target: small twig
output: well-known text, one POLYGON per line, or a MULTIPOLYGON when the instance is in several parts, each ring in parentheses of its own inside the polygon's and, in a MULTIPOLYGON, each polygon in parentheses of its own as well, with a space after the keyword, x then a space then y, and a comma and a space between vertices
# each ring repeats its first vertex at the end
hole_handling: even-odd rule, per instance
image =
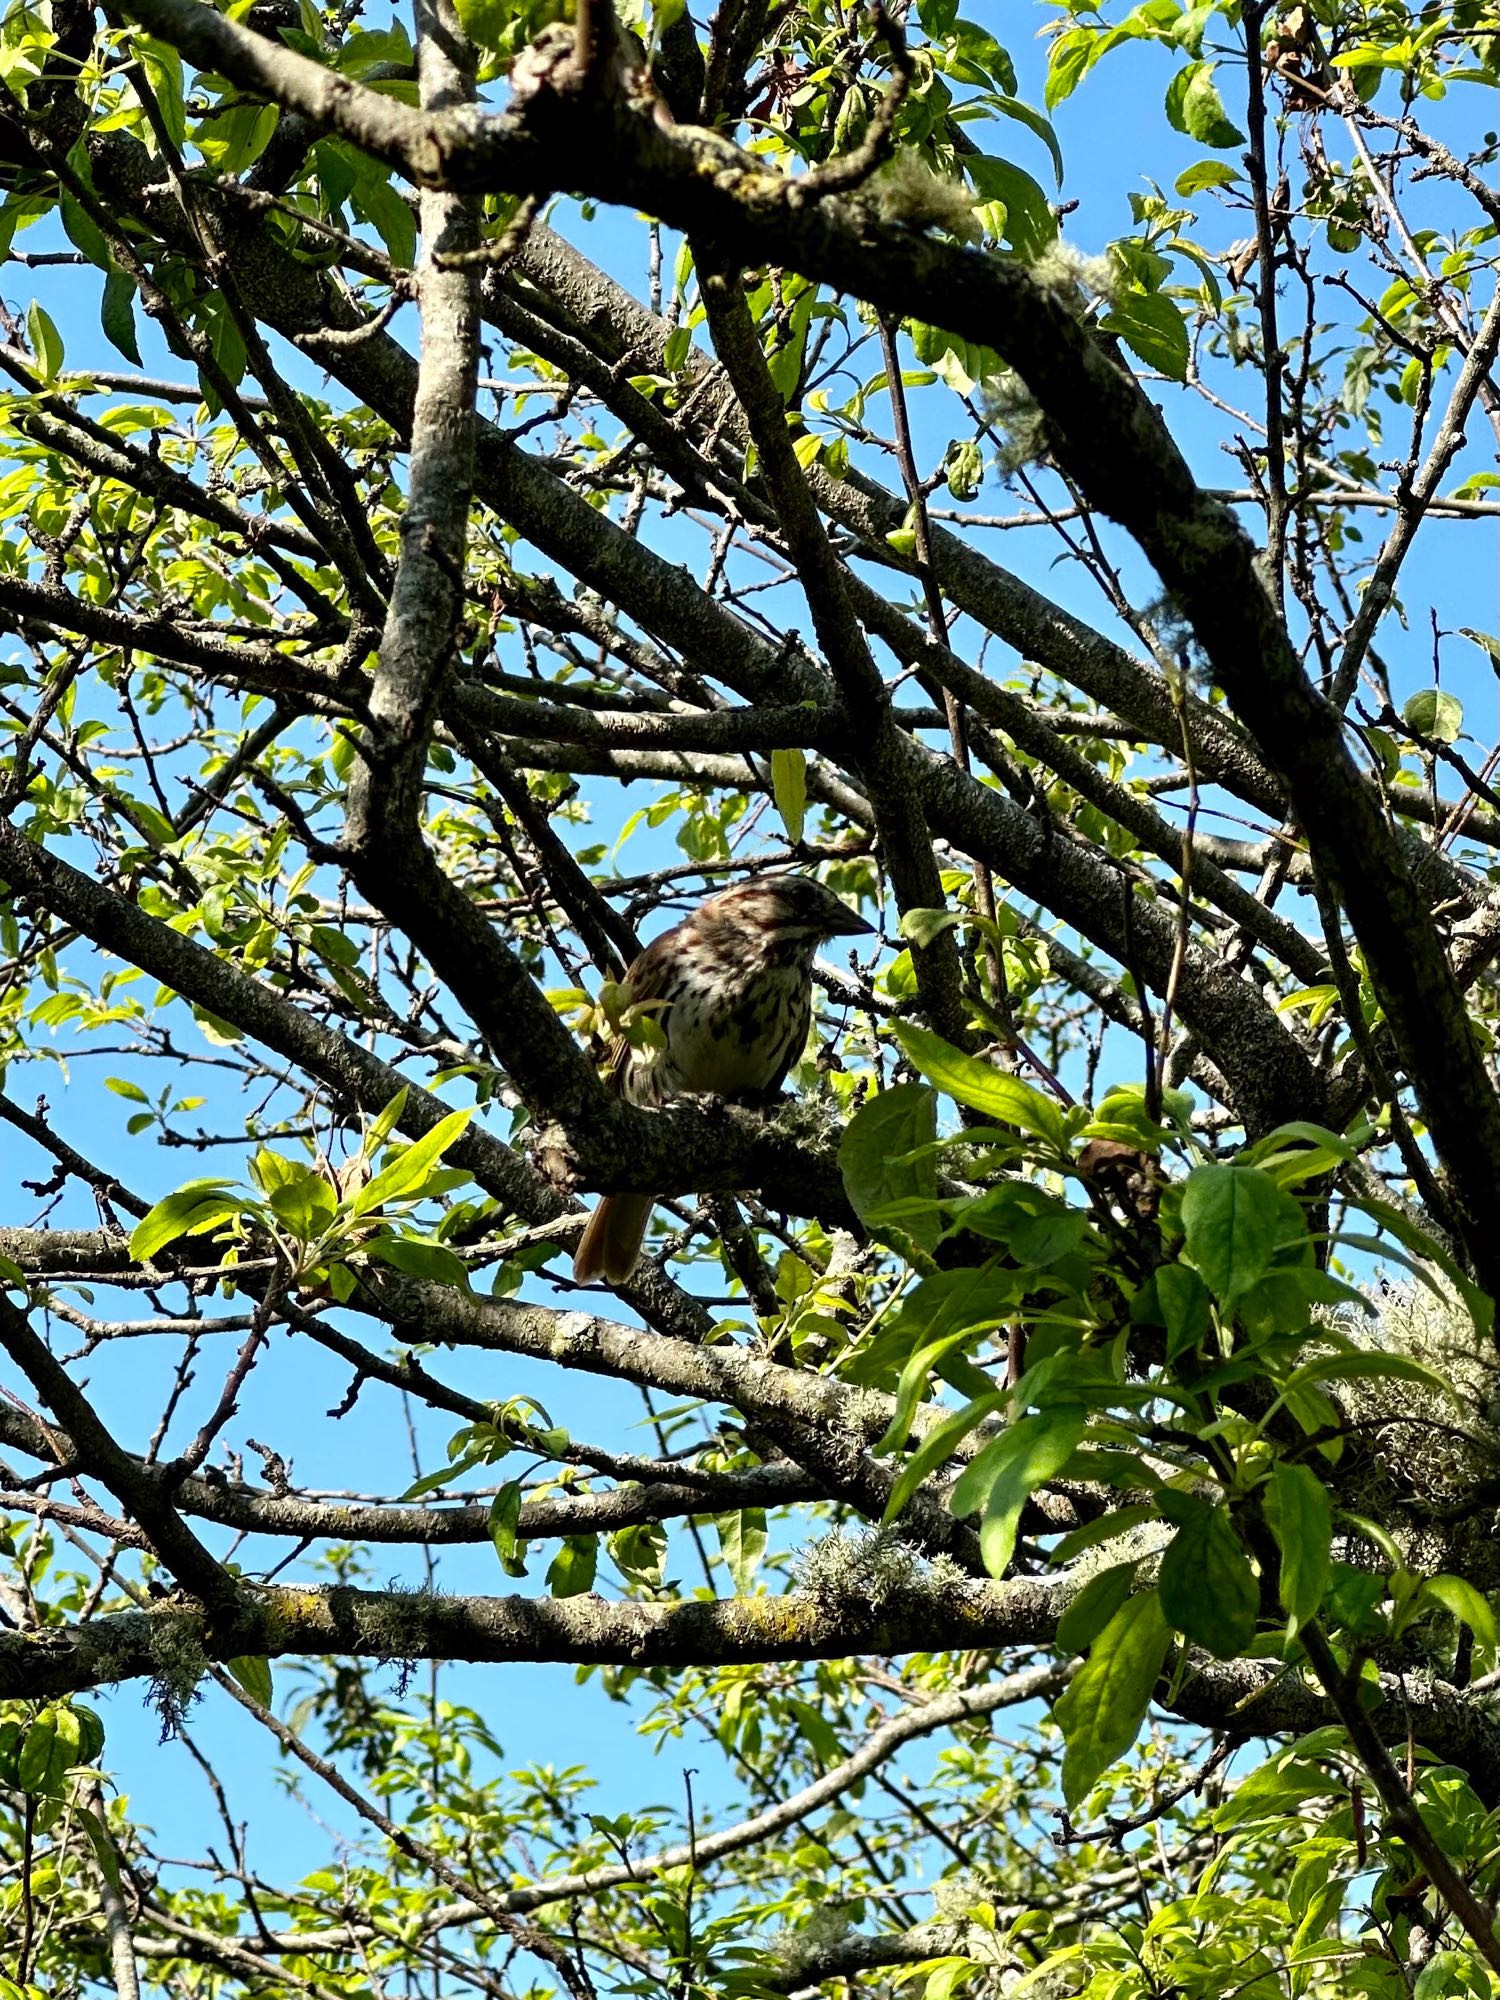
POLYGON ((1187 812, 1182 831, 1182 854, 1180 870, 1180 891, 1172 956, 1163 998, 1160 1037, 1160 1063, 1148 1074, 1145 1110, 1148 1118, 1159 1123, 1162 1109, 1161 1092, 1171 1054, 1174 1006, 1189 944, 1194 843, 1199 807, 1199 790, 1186 705, 1186 665, 1180 662, 1177 674, 1167 677, 1179 726, 1188 790, 1187 812))

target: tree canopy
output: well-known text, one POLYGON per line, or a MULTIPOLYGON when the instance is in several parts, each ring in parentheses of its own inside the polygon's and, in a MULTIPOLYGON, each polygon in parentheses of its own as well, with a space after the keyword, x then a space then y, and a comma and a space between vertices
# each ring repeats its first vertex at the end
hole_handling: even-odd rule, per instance
POLYGON ((1026 14, 941 0, 724 0, 710 20, 678 0, 417 0, 411 23, 357 0, 12 0, 2 15, 0 397, 0 1285, 0 1996, 174 1996, 1023 1994, 1117 2000, 1500 1996, 1499 1138, 1496 669, 1500 15, 1489 0, 1047 0, 1026 14), (610 1038, 658 1033, 625 979, 639 946, 725 883, 791 865, 878 926, 817 965, 814 1032, 781 1107, 623 1103, 599 1069, 610 1038), (150 1770, 111 1753, 120 1719, 147 1703, 192 1759, 219 1832, 188 1856, 158 1836, 150 1770), (569 1258, 596 1193, 655 1195, 647 1258, 615 1288, 576 1286, 569 1258), (571 1718, 598 1701, 660 1754, 651 1792, 597 1812, 571 1718), (279 1866, 277 1831, 244 1820, 248 1757, 274 1765, 324 1847, 319 1867, 279 1866), (549 1669, 552 1723, 512 1741, 510 1676, 549 1669), (1104 196, 1087 121, 1142 137, 1104 196))

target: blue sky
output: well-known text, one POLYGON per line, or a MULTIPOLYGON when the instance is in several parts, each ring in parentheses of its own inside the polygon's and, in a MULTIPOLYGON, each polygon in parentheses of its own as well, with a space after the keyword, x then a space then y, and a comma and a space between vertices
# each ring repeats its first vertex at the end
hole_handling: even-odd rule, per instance
MULTIPOLYGON (((659 1757, 594 1684, 578 1689, 571 1668, 448 1669, 443 1691, 484 1710, 515 1763, 552 1752, 556 1762, 587 1762, 600 1783, 595 1809, 614 1813, 658 1801, 677 1811, 683 1762, 699 1766, 699 1802, 708 1810, 726 1793, 702 1752, 673 1744, 659 1757)), ((1055 115, 1069 174, 1063 194, 1080 205, 1067 219, 1068 238, 1090 253, 1130 227, 1129 190, 1170 183, 1204 148, 1167 130, 1159 109, 1173 63, 1164 50, 1137 44, 1117 51, 1055 115)), ((235 1445, 263 1436, 291 1455, 298 1484, 399 1493, 414 1476, 393 1395, 371 1386, 335 1425, 324 1416, 349 1386, 347 1369, 303 1343, 294 1361, 263 1367, 252 1379, 231 1432, 235 1445), (294 1369, 298 1397, 289 1409, 285 1389, 294 1369)), ((124 1135, 131 1106, 102 1088, 104 1074, 131 1076, 129 1059, 77 1061, 64 1079, 43 1065, 12 1070, 6 1087, 26 1106, 44 1089, 59 1132, 153 1199, 194 1172, 222 1169, 124 1135)), ((204 1786, 182 1746, 157 1744, 157 1723, 133 1685, 103 1698, 110 1766, 167 1854, 193 1855, 221 1838, 204 1786)), ((1444 625, 1497 629, 1494 524, 1430 530, 1407 575, 1410 636, 1382 635, 1407 693, 1431 676, 1425 603, 1439 602, 1444 625)), ((252 1859, 276 1877, 317 1865, 326 1855, 326 1834, 283 1803, 264 1739, 211 1689, 190 1725, 218 1757, 238 1814, 249 1819, 252 1859)), ((442 1379, 479 1397, 537 1394, 576 1436, 633 1450, 649 1447, 635 1391, 534 1366, 459 1353, 434 1359, 442 1379)), ((116 1343, 90 1362, 93 1384, 119 1437, 138 1446, 154 1419, 175 1354, 165 1342, 116 1343)), ((13 310, 41 296, 65 334, 70 366, 123 367, 99 332, 93 290, 68 273, 10 266, 3 295, 13 310)), ((1010 50, 1022 77, 1022 95, 1040 104, 1045 53, 1035 36, 1050 11, 1013 1, 970 9, 1010 50)), ((1089 583, 1054 562, 1055 546, 1039 531, 1007 539, 1002 558, 1076 610, 1099 619, 1103 608, 1089 583)), ((1218 450, 1223 426, 1188 397, 1164 390, 1180 438, 1207 484, 1238 484, 1238 472, 1218 450)), ((639 281, 641 230, 631 219, 608 213, 577 233, 579 244, 631 284, 639 281)), ((1472 724, 1486 737, 1493 731, 1494 685, 1474 649, 1453 641, 1445 654, 1445 674, 1470 706, 1472 724)), ((444 1555, 438 1582, 452 1591, 508 1588, 487 1549, 444 1555)), ((204 1357, 178 1438, 215 1393, 229 1351, 222 1339, 204 1357)), ((1046 151, 1017 125, 989 138, 1048 184, 1046 151)), ((1216 250, 1249 231, 1246 218, 1222 216, 1202 198, 1199 238, 1216 250)), ((452 1421, 418 1413, 424 1471, 439 1463, 452 1421)), ((46 1161, 9 1131, 11 1181, 44 1177, 46 1161)), ((156 346, 154 326, 139 320, 147 371, 181 377, 181 367, 156 346)), ((415 1562, 392 1551, 374 1553, 372 1578, 416 1577, 415 1562)), ((646 797, 639 786, 602 809, 601 838, 646 797)), ((237 1114, 237 1099, 211 1078, 204 1122, 237 1114)), ((93 1223, 92 1204, 73 1195, 52 1214, 54 1223, 93 1223)), ((943 417, 917 398, 922 444, 941 444, 943 417)), ((1126 557, 1127 580, 1142 598, 1153 594, 1139 558, 1126 557)), ((650 865, 660 857, 641 835, 624 865, 650 865)), ((691 1576, 678 1536, 668 1573, 691 1576)), ((539 1550, 527 1588, 538 1588, 549 1556, 539 1550)), ((1130 1044, 1117 1045, 1124 1075, 1136 1074, 1130 1044)), ((20 249, 47 247, 36 230, 17 239, 20 249)), ((262 1547, 244 1554, 247 1564, 280 1559, 262 1547)), ((344 1817, 328 1800, 318 1808, 335 1825, 344 1817)))

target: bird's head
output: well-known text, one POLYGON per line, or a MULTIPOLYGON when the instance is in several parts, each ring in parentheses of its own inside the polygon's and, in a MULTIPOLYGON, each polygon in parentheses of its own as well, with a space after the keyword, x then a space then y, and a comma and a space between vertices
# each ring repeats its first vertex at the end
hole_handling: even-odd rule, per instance
POLYGON ((796 874, 758 877, 731 887, 704 906, 703 914, 715 920, 755 929, 765 941, 783 947, 813 949, 820 943, 837 936, 874 935, 874 927, 813 877, 796 874))

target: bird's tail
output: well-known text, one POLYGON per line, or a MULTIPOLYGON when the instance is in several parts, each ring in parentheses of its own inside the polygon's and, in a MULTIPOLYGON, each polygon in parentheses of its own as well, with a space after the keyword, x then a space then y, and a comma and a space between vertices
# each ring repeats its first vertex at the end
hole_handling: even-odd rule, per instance
POLYGON ((624 1193, 604 1196, 597 1205, 578 1244, 573 1263, 574 1280, 583 1284, 599 1278, 616 1285, 629 1278, 638 1261, 653 1207, 649 1194, 624 1193))

